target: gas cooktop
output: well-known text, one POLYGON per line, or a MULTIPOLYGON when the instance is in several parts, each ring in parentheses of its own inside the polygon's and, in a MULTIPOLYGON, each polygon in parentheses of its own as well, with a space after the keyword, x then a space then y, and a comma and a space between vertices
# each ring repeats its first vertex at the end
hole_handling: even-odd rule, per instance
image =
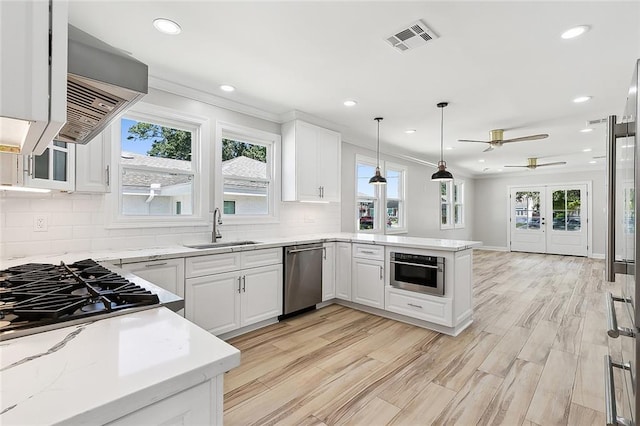
POLYGON ((135 310, 147 309, 160 304, 158 295, 139 285, 135 284, 91 259, 87 259, 70 264, 62 263, 58 265, 31 263, 17 266, 0 271, 0 340, 8 339, 112 315, 116 315, 135 310))

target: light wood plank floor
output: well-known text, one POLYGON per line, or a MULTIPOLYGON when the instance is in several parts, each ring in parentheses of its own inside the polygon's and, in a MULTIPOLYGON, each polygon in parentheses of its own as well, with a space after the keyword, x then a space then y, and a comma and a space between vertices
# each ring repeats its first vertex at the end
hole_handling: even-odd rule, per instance
POLYGON ((350 424, 355 425, 494 425, 604 425, 603 354, 616 353, 615 340, 607 338, 604 293, 612 288, 602 280, 603 261, 577 257, 495 252, 476 250, 474 268, 474 323, 455 338, 336 305, 330 306, 233 339, 228 342, 242 350, 242 364, 225 375, 224 420, 227 425, 275 424, 316 425, 350 424))

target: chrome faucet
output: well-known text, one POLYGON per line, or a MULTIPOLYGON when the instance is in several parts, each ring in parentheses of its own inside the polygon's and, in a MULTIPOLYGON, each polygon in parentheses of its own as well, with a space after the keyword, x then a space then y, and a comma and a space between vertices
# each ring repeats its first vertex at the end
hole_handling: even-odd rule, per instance
POLYGON ((222 225, 221 213, 219 209, 220 208, 215 208, 213 215, 213 222, 212 239, 212 243, 215 243, 217 240, 222 238, 222 236, 218 227, 218 225, 222 225), (217 219, 216 221, 216 217, 217 215, 217 219))

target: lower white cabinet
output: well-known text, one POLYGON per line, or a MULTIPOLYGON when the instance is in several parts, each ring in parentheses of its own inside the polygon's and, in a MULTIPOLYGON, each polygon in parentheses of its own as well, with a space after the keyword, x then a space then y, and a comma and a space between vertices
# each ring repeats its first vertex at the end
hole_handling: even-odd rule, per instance
POLYGON ((123 263, 122 268, 168 291, 181 297, 184 297, 184 279, 185 275, 184 264, 184 257, 177 259, 170 259, 130 263, 123 263))
POLYGON ((384 261, 354 257, 352 268, 352 301, 358 303, 369 306, 384 309, 384 261))
POLYGON ((272 265, 186 279, 185 298, 186 318, 215 335, 226 333, 264 320, 276 317, 282 313, 282 264, 272 265))
POLYGON ((453 312, 453 304, 451 298, 435 296, 408 291, 387 286, 386 291, 386 310, 418 319, 450 327, 454 326, 452 314, 453 312))
POLYGON ((137 425, 147 424, 152 425, 222 425, 222 408, 223 376, 221 375, 198 385, 142 408, 115 421, 107 424, 112 426, 137 425))
POLYGON ((348 242, 336 242, 335 265, 335 286, 336 298, 349 301, 352 301, 351 281, 352 275, 351 271, 352 261, 352 244, 348 242))
POLYGON ((336 273, 335 262, 336 242, 324 243, 323 248, 322 279, 322 302, 336 298, 336 273))

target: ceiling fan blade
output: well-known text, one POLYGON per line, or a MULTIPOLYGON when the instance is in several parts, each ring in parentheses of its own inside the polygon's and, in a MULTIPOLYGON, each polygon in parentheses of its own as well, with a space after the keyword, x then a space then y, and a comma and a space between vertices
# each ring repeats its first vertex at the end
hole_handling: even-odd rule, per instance
POLYGON ((466 142, 483 143, 490 143, 490 141, 485 141, 473 140, 469 140, 459 139, 458 142, 466 142))
POLYGON ((489 147, 482 151, 485 152, 489 152, 494 150, 494 147, 493 146, 489 146, 489 147))
POLYGON ((562 165, 566 164, 566 162, 555 162, 551 163, 537 164, 538 167, 545 166, 562 165))
POLYGON ((515 138, 505 139, 501 143, 515 142, 544 139, 548 137, 550 135, 546 134, 535 134, 537 135, 533 135, 515 138))
POLYGON ((529 166, 513 165, 506 165, 503 167, 518 168, 526 168, 529 166))

